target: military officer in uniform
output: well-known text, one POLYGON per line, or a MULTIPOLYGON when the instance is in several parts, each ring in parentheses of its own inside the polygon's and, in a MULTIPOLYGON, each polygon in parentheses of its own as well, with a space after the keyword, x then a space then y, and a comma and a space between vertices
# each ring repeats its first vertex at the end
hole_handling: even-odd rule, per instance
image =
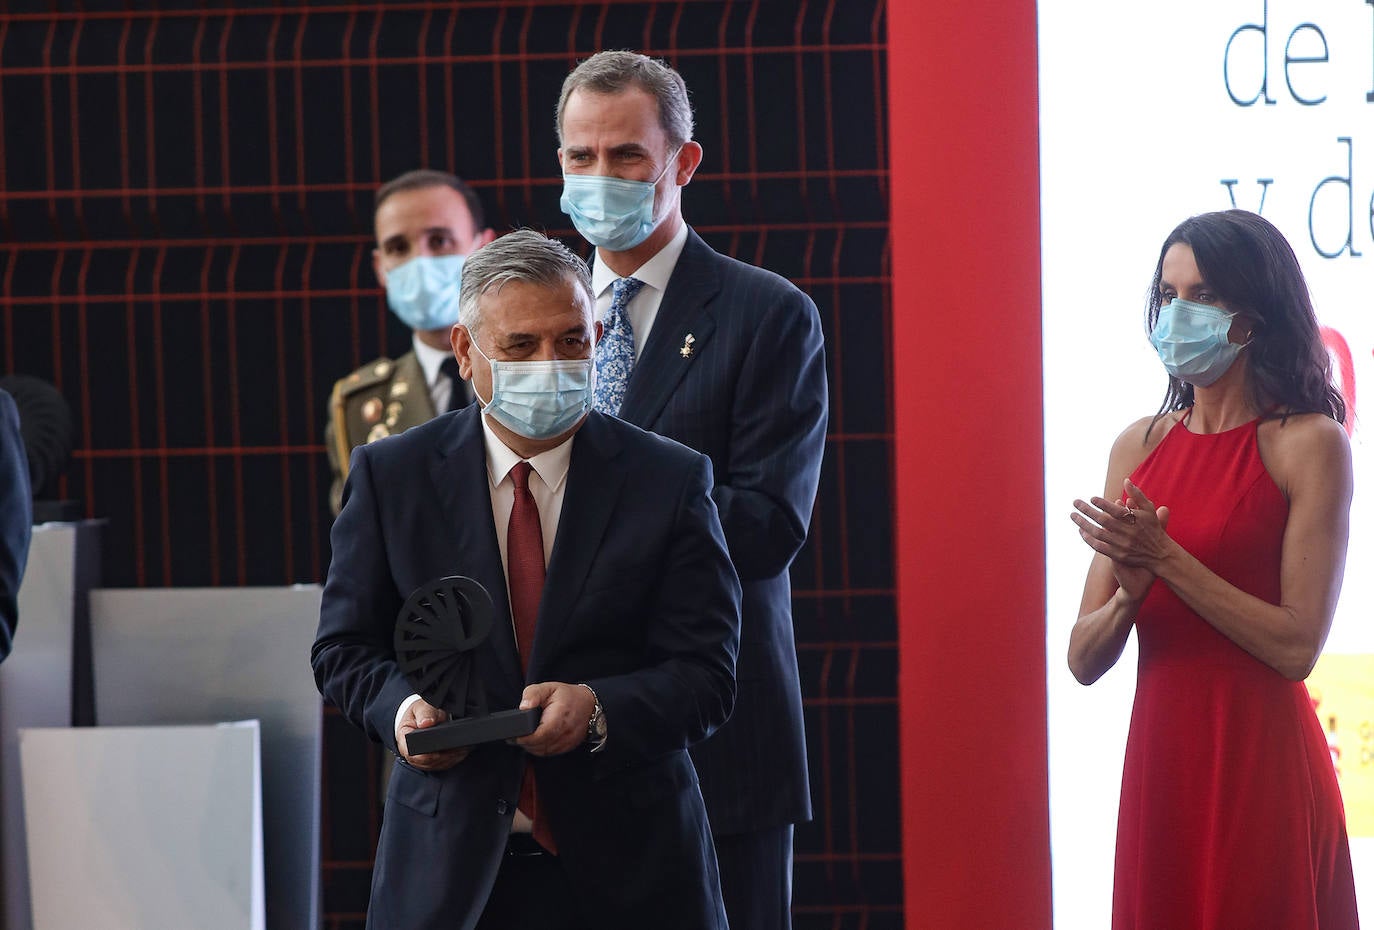
POLYGON ((396 359, 378 358, 336 382, 330 397, 325 443, 333 474, 330 503, 337 514, 352 448, 427 421, 439 413, 465 406, 472 401, 470 385, 458 376, 448 334, 458 318, 458 289, 464 257, 496 237, 485 224, 481 202, 468 184, 452 174, 428 169, 410 171, 379 187, 374 200, 374 272, 386 291, 389 308, 412 330, 412 350, 396 359))

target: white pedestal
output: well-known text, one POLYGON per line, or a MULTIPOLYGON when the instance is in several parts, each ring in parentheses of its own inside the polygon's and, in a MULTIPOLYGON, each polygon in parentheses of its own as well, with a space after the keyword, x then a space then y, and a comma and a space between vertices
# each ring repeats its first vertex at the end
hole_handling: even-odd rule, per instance
POLYGON ((265 927, 260 766, 258 721, 213 726, 176 727, 21 729, 20 748, 34 930, 69 930, 84 927, 106 930, 261 930, 265 927))

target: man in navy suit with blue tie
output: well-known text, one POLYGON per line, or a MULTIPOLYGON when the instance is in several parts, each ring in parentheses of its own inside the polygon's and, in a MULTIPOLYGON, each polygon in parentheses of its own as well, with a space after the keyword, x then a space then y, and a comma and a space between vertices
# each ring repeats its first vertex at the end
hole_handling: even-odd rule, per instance
POLYGON ((451 342, 462 378, 470 379, 479 403, 353 450, 340 513, 331 530, 332 556, 311 663, 321 692, 369 735, 397 753, 376 858, 368 919, 369 930, 590 930, 594 927, 725 930, 726 922, 706 812, 687 749, 724 723, 733 705, 741 594, 711 495, 710 461, 685 447, 590 409, 593 344, 598 336, 587 265, 560 243, 526 229, 506 235, 467 258, 451 342), (449 574, 471 577, 492 595, 497 620, 474 654, 489 709, 540 707, 542 720, 530 736, 464 749, 411 754, 406 737, 447 717, 415 693, 399 669, 392 643, 397 614, 410 592, 449 574))
POLYGON ((563 84, 556 116, 564 183, 561 205, 581 235, 596 247, 592 275, 604 336, 596 350, 596 408, 687 445, 711 457, 715 481, 714 497, 743 593, 737 700, 733 716, 715 735, 692 749, 714 835, 727 911, 732 930, 774 930, 790 926, 793 824, 811 817, 801 700, 790 604, 789 566, 806 538, 821 465, 827 419, 827 392, 822 334, 817 311, 808 297, 779 276, 720 255, 705 244, 682 220, 681 193, 702 161, 702 147, 692 139, 692 114, 683 78, 665 64, 628 51, 599 52, 572 71, 563 84))

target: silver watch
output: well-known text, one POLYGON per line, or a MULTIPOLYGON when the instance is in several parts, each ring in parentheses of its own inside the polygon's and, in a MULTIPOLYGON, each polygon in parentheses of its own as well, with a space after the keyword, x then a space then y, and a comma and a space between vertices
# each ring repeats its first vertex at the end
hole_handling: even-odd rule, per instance
POLYGON ((582 687, 586 688, 592 694, 594 702, 593 710, 587 725, 586 741, 595 744, 593 748, 599 748, 605 742, 607 734, 607 727, 603 708, 595 691, 588 685, 581 683, 582 687))

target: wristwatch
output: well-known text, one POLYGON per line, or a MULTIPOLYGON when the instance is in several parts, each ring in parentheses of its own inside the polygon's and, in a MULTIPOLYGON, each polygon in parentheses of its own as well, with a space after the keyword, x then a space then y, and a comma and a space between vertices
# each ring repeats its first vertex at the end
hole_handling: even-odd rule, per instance
POLYGON ((586 742, 593 744, 591 748, 592 753, 604 747, 607 735, 607 727, 603 708, 595 691, 588 685, 580 682, 580 686, 585 688, 592 694, 594 702, 593 710, 587 725, 586 742))

